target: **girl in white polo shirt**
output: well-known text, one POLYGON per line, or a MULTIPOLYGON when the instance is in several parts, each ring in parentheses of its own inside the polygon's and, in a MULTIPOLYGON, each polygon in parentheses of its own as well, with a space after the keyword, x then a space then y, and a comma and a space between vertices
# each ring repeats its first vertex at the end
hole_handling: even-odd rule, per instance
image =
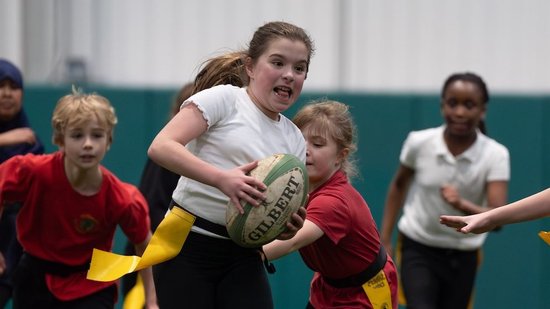
POLYGON ((438 309, 465 309, 470 304, 479 258, 479 251, 487 234, 461 234, 440 224, 439 217, 443 214, 477 214, 506 204, 510 172, 509 155, 507 148, 484 134, 484 120, 489 97, 486 85, 478 75, 466 72, 450 75, 443 85, 441 102, 441 112, 446 124, 439 127, 411 132, 403 144, 400 156, 400 165, 389 187, 380 237, 385 247, 391 250, 392 233, 402 206, 403 213, 398 223, 399 237, 396 253, 400 262, 400 277, 407 308, 438 309))

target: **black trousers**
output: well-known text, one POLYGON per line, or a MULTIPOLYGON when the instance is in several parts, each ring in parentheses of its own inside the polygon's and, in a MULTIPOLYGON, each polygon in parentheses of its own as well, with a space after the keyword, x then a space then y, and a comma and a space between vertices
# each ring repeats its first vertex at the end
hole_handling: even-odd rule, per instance
POLYGON ((273 308, 272 296, 266 272, 257 249, 242 248, 230 240, 214 238, 191 232, 188 237, 181 251, 175 258, 155 266, 153 270, 159 306, 163 309, 181 308, 192 309, 231 309, 236 308, 259 309, 268 309, 273 308))
POLYGON ((9 206, 5 206, 3 213, 0 219, 0 250, 4 256, 6 264, 6 268, 4 272, 0 277, 0 308, 4 308, 12 296, 13 285, 12 280, 13 273, 15 269, 23 251, 16 237, 16 218, 21 205, 18 204, 10 204, 9 206))
POLYGON ((466 251, 431 247, 421 244, 400 233, 402 261, 400 266, 401 281, 407 304, 407 309, 466 309, 471 298, 478 266, 479 250, 466 251))

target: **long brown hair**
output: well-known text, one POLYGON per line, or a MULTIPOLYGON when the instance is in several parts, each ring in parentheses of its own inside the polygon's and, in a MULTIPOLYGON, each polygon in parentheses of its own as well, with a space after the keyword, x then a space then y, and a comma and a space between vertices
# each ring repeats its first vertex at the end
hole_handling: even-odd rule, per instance
POLYGON ((305 30, 292 24, 279 21, 267 23, 257 29, 254 34, 250 42, 247 50, 235 51, 219 55, 209 59, 203 63, 201 69, 194 80, 193 94, 216 85, 229 84, 239 87, 243 87, 249 84, 249 79, 245 69, 245 64, 254 64, 257 60, 268 48, 270 43, 275 40, 281 38, 300 41, 304 43, 308 51, 307 68, 314 51, 314 47, 313 42, 305 30))

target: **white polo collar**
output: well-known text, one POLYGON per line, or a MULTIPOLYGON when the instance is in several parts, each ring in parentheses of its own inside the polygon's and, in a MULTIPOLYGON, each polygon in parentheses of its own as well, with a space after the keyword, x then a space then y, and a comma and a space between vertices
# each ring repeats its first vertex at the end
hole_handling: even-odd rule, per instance
POLYGON ((450 153, 444 140, 444 132, 447 125, 443 125, 439 127, 439 137, 435 144, 435 153, 439 156, 453 160, 467 160, 471 162, 475 161, 480 155, 481 147, 483 142, 486 137, 483 135, 479 129, 476 129, 476 134, 477 134, 475 142, 463 153, 455 157, 450 153))

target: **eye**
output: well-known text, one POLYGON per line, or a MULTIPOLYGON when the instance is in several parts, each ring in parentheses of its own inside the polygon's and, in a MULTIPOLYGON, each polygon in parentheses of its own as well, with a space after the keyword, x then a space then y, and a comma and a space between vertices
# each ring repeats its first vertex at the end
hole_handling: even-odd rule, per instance
POLYGON ((73 139, 77 139, 82 138, 83 134, 80 132, 73 132, 68 135, 73 139))
POLYGON ((273 62, 272 60, 272 63, 274 66, 281 67, 284 65, 282 61, 278 60, 274 60, 273 62))
POLYGON ((449 99, 445 100, 445 105, 447 105, 447 106, 452 108, 456 107, 457 103, 458 102, 454 99, 449 99))
POLYGON ((298 65, 293 68, 298 72, 303 73, 306 71, 306 65, 298 65))
POLYGON ((104 138, 106 136, 106 132, 103 130, 96 130, 98 131, 93 131, 92 133, 92 137, 98 139, 104 138))
POLYGON ((312 143, 311 143, 314 147, 319 148, 324 147, 326 144, 326 142, 322 140, 317 140, 319 141, 312 141, 312 143))
POLYGON ((465 105, 466 108, 470 110, 476 108, 478 106, 477 102, 473 101, 466 101, 464 105, 465 105))
POLYGON ((15 90, 19 89, 18 85, 14 82, 12 80, 6 79, 0 85, 0 87, 3 87, 4 85, 8 86, 11 90, 15 90))

